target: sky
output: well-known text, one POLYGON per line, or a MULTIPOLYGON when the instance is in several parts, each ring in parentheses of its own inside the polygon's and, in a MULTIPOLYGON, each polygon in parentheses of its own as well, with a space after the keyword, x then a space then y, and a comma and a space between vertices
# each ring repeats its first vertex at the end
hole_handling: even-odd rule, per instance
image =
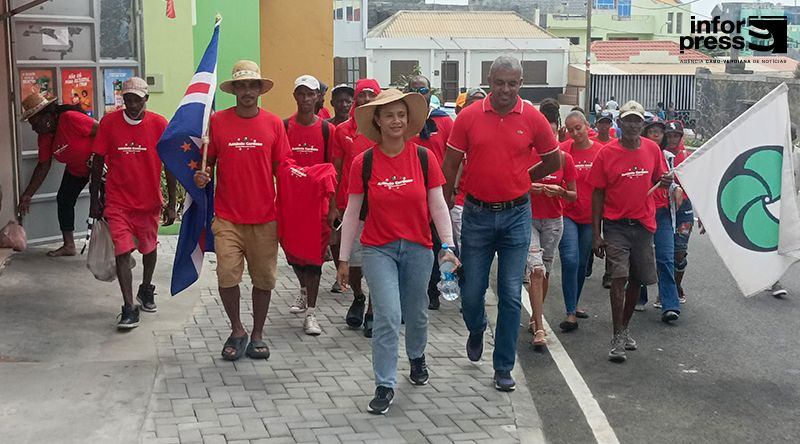
MULTIPOLYGON (((695 2, 692 2, 690 6, 692 11, 698 13, 703 14, 709 16, 712 9, 717 5, 721 3, 728 3, 723 1, 715 0, 699 0, 695 2)), ((782 3, 788 5, 797 5, 797 0, 771 0, 770 3, 782 3)), ((693 0, 681 0, 681 2, 685 4, 690 2, 693 0)), ((747 1, 749 0, 742 0, 747 1)))

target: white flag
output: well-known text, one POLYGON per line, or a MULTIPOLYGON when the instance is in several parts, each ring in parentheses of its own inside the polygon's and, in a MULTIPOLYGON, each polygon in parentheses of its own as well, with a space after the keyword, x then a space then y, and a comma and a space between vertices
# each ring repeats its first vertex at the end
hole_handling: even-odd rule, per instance
POLYGON ((792 263, 800 259, 800 215, 793 163, 787 85, 781 84, 717 134, 675 169, 681 185, 685 189, 715 248, 745 296, 750 296, 769 287, 778 280, 792 263))

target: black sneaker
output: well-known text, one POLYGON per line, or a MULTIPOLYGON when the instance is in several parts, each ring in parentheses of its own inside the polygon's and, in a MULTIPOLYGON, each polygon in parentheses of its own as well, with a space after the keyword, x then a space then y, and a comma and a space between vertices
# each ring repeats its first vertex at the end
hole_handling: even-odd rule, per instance
POLYGON ((410 360, 410 372, 409 379, 412 384, 417 385, 426 385, 429 379, 429 375, 427 369, 425 358, 424 355, 418 358, 410 360))
POLYGON ((679 315, 676 311, 670 310, 668 310, 662 314, 661 320, 666 323, 673 322, 671 321, 676 321, 679 319, 679 315))
POLYGON ((510 371, 495 371, 494 380, 495 388, 500 391, 514 391, 516 387, 515 381, 511 375, 510 371))
POLYGON ((141 310, 147 312, 152 313, 157 312, 157 306, 154 301, 155 290, 155 286, 151 284, 146 286, 143 284, 139 286, 139 287, 136 299, 141 304, 141 310))
POLYGON ((439 310, 440 306, 440 302, 439 295, 437 294, 435 295, 429 295, 429 302, 428 309, 431 310, 439 310))
POLYGON ((483 337, 485 333, 481 332, 476 334, 470 333, 466 346, 467 355, 470 361, 476 362, 480 360, 481 358, 484 346, 484 342, 483 337))
POLYGON ((361 294, 362 295, 355 296, 353 302, 347 312, 346 317, 346 323, 349 327, 353 328, 357 328, 361 326, 364 318, 364 314, 366 299, 365 295, 361 294))
POLYGON ((374 398, 369 403, 367 409, 368 412, 374 414, 385 414, 388 410, 393 401, 394 394, 394 390, 391 388, 383 386, 378 386, 376 389, 374 398))
POLYGON ((365 315, 363 323, 364 329, 364 337, 368 338, 372 338, 373 332, 373 314, 369 313, 365 315))
POLYGON ((120 316, 118 314, 119 320, 116 327, 120 330, 124 330, 131 329, 138 327, 139 323, 139 306, 134 306, 122 305, 120 316))
POLYGON ((602 280, 602 284, 603 288, 608 289, 612 288, 611 287, 611 278, 609 274, 607 273, 603 275, 602 280))

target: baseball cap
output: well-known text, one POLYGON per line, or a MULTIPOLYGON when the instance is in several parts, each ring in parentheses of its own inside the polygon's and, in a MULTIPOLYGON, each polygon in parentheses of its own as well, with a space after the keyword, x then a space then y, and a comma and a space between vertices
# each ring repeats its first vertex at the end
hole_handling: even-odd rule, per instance
POLYGON ((603 111, 598 115, 597 119, 597 123, 598 122, 605 119, 610 121, 613 122, 613 115, 611 112, 607 111, 603 111))
POLYGON ((320 90, 320 82, 314 77, 310 75, 302 75, 295 80, 294 86, 294 90, 301 86, 304 86, 312 90, 320 90))
POLYGON ((629 115, 635 115, 639 117, 644 121, 644 116, 645 112, 642 105, 635 101, 632 100, 625 103, 620 109, 620 113, 619 118, 621 119, 629 115))
POLYGON ((323 82, 320 81, 319 84, 320 85, 319 88, 320 92, 323 94, 328 90, 328 86, 323 82))
POLYGON ((346 91, 349 95, 353 96, 355 91, 352 87, 348 85, 343 83, 343 84, 336 85, 332 90, 331 94, 334 95, 338 92, 336 91, 342 90, 346 91))
POLYGON ((684 127, 682 122, 678 120, 671 120, 666 123, 666 127, 665 132, 675 132, 680 133, 682 136, 684 132, 684 127))
POLYGON ((467 90, 466 97, 468 99, 478 94, 482 94, 485 97, 487 95, 485 91, 481 88, 477 87, 473 88, 471 88, 467 90))
POLYGON ((148 95, 148 86, 147 82, 143 79, 138 77, 132 77, 122 82, 122 95, 129 94, 134 94, 140 97, 144 97, 148 95))

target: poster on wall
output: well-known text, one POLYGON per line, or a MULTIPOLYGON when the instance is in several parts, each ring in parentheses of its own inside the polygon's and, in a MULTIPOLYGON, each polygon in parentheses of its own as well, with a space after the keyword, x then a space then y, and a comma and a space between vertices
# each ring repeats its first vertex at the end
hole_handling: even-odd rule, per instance
POLYGON ((122 83, 129 78, 135 75, 133 68, 109 68, 104 70, 104 109, 106 113, 121 109, 124 107, 122 96, 122 83))
POLYGON ((54 78, 55 78, 55 73, 53 69, 20 69, 20 80, 22 95, 22 99, 33 93, 41 93, 49 99, 56 97, 54 78))
POLYGON ((61 90, 63 104, 79 105, 89 116, 95 117, 94 100, 94 84, 93 71, 90 69, 62 69, 61 90))

